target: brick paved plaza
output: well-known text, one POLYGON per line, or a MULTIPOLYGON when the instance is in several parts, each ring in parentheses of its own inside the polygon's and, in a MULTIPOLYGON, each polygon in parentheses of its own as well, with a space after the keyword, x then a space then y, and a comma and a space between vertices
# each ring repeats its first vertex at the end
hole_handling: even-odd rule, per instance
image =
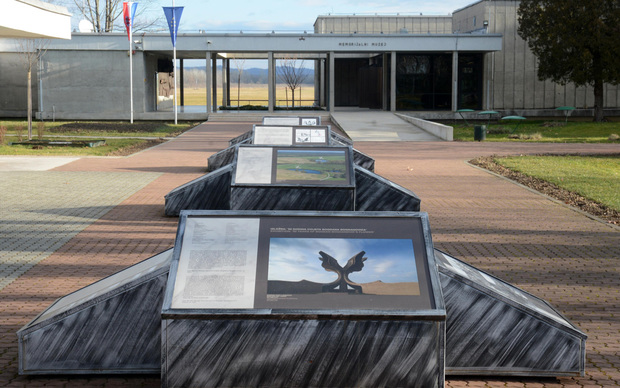
MULTIPOLYGON (((357 142, 354 147, 376 159, 376 173, 415 192, 422 200, 421 210, 428 213, 436 247, 548 301, 588 335, 586 376, 582 378, 528 378, 446 377, 446 387, 607 387, 620 386, 620 228, 589 217, 562 204, 467 164, 467 160, 478 156, 531 153, 601 153, 620 152, 620 146, 613 144, 565 144, 422 142, 357 142)), ((251 129, 252 123, 205 123, 172 141, 126 158, 83 158, 49 171, 25 172, 0 172, 0 275, 0 387, 121 387, 160 386, 159 376, 131 376, 23 377, 18 375, 17 331, 58 298, 173 246, 177 219, 164 216, 164 195, 174 188, 204 174, 208 156, 226 147, 229 139, 251 129)))

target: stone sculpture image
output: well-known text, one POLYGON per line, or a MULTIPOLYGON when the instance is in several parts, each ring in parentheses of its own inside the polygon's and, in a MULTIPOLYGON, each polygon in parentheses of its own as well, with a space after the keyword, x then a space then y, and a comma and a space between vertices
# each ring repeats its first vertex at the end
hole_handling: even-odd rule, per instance
POLYGON ((322 290, 324 292, 350 292, 349 287, 353 288, 353 293, 363 293, 361 286, 351 281, 348 277, 349 274, 353 272, 358 272, 362 270, 364 266, 364 261, 368 260, 364 256, 366 252, 362 251, 350 258, 344 267, 340 266, 336 259, 323 251, 319 251, 320 257, 319 258, 322 262, 322 266, 326 271, 335 272, 338 276, 337 280, 331 283, 323 285, 322 290))

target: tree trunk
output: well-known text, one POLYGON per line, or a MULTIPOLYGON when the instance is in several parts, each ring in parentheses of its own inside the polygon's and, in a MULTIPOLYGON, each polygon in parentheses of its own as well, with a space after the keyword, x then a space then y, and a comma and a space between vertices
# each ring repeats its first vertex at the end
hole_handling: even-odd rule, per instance
POLYGON ((29 67, 27 74, 27 110, 28 132, 28 140, 32 140, 32 98, 31 75, 31 70, 29 67))
POLYGON ((603 112, 604 104, 604 82, 600 79, 596 79, 594 83, 594 102, 595 100, 594 109, 594 122, 602 122, 604 119, 604 110, 603 112))
POLYGON ((237 104, 238 110, 240 107, 240 84, 241 74, 238 70, 237 94, 237 104))
POLYGON ((291 88, 292 96, 292 108, 296 107, 295 106, 295 99, 294 95, 295 93, 295 89, 291 88))

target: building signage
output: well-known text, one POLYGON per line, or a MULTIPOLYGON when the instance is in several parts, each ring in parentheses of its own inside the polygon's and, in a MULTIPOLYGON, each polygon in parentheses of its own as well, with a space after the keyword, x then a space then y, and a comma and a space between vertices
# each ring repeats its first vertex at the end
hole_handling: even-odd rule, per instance
POLYGON ((338 46, 343 47, 383 47, 387 46, 387 42, 362 42, 356 41, 358 42, 340 42, 339 41, 338 46))

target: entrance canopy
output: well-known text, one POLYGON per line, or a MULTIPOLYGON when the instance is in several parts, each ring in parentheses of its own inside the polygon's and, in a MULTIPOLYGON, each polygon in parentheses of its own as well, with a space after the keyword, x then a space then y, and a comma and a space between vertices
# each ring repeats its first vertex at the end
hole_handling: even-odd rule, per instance
MULTIPOLYGON (((277 71, 287 59, 308 60, 314 68, 314 99, 304 99, 304 108, 332 112, 337 107, 347 106, 391 111, 402 110, 457 110, 464 100, 480 105, 483 98, 484 54, 502 49, 502 34, 360 34, 272 33, 265 34, 241 33, 227 34, 185 33, 177 37, 176 53, 180 63, 172 64, 172 45, 168 33, 135 33, 130 46, 134 52, 134 68, 141 73, 135 79, 145 81, 136 83, 138 95, 144 101, 135 101, 134 106, 143 107, 144 111, 137 113, 166 117, 168 106, 159 102, 172 93, 159 87, 168 84, 169 74, 178 70, 181 88, 180 105, 184 106, 183 60, 204 60, 205 102, 199 113, 208 115, 219 110, 230 110, 244 106, 246 101, 231 95, 231 59, 266 59, 268 78, 267 82, 268 98, 251 106, 272 112, 283 107, 300 108, 294 104, 300 100, 277 97, 276 85, 279 75, 277 71)), ((92 75, 106 73, 108 78, 102 80, 100 87, 127 87, 126 77, 123 71, 109 71, 125 60, 128 47, 127 35, 123 33, 104 34, 74 33, 70 41, 57 40, 50 43, 47 54, 56 52, 56 61, 65 61, 72 56, 72 79, 100 80, 92 75)), ((68 102, 75 98, 71 93, 56 103, 57 91, 48 98, 48 103, 65 110, 88 103, 81 100, 69 106, 68 102)), ((115 100, 108 99, 89 109, 98 112, 113 112, 115 100)), ((117 103, 119 112, 123 107, 117 103)))
MULTIPOLYGON (((179 59, 204 59, 207 52, 212 53, 236 53, 252 59, 268 58, 269 53, 303 54, 354 53, 424 52, 490 52, 502 50, 502 34, 419 34, 274 34, 252 34, 248 33, 226 34, 197 34, 179 34, 177 41, 177 55, 179 59)), ((74 33, 71 41, 55 42, 49 49, 82 50, 127 50, 127 34, 119 33, 101 35, 74 33)), ((168 55, 172 54, 172 45, 168 34, 135 34, 134 38, 137 50, 168 55)))
POLYGON ((71 15, 65 7, 58 6, 50 4, 37 0, 5 0, 2 4, 2 12, 0 12, 0 37, 13 38, 48 38, 71 39, 71 15))

